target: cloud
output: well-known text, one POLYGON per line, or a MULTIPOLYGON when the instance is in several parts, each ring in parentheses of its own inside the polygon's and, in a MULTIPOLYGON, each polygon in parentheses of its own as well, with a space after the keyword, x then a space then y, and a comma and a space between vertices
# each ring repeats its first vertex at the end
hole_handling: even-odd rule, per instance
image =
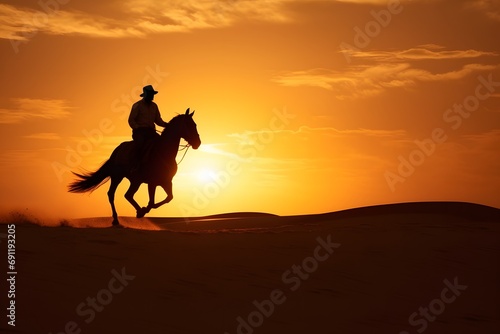
POLYGON ((237 146, 233 146, 233 152, 246 153, 254 149, 256 154, 249 160, 253 162, 256 161, 263 163, 266 159, 270 159, 273 163, 277 159, 279 160, 285 157, 297 159, 301 159, 307 157, 307 159, 317 159, 316 153, 319 144, 324 147, 330 147, 329 160, 333 159, 337 160, 345 156, 359 153, 362 151, 370 154, 378 150, 386 150, 389 145, 393 145, 394 142, 404 142, 405 144, 410 140, 407 131, 396 129, 392 130, 378 129, 367 129, 363 128, 353 129, 339 129, 332 127, 316 127, 302 126, 295 130, 282 130, 276 131, 266 130, 246 131, 227 135, 234 140, 237 146), (266 153, 269 148, 269 152, 282 152, 275 156, 270 156, 266 153), (266 138, 265 143, 260 139, 266 138))
POLYGON ((2 165, 9 166, 20 166, 18 165, 26 166, 32 164, 34 160, 38 159, 40 155, 40 152, 35 150, 8 150, 0 154, 0 161, 2 165))
POLYGON ((236 158, 239 157, 235 154, 219 148, 220 146, 224 146, 227 144, 218 143, 220 144, 204 144, 200 147, 199 151, 210 154, 225 156, 232 158, 236 158))
POLYGON ((432 44, 427 44, 408 49, 388 51, 382 50, 374 50, 364 51, 352 49, 344 49, 339 52, 348 54, 348 56, 366 62, 361 65, 352 65, 342 71, 319 68, 285 73, 276 76, 271 80, 283 86, 294 87, 306 86, 327 89, 335 92, 338 99, 357 98, 379 95, 389 88, 398 87, 408 87, 413 86, 420 82, 459 80, 473 73, 483 71, 490 71, 500 67, 496 65, 487 65, 475 63, 464 65, 458 69, 442 73, 435 73, 425 69, 415 67, 415 63, 421 60, 455 60, 476 58, 490 56, 498 56, 498 53, 471 49, 465 50, 444 50, 443 46, 432 44))
POLYGON ((302 133, 313 132, 320 132, 327 133, 333 136, 337 137, 351 135, 357 136, 376 137, 380 138, 393 137, 401 137, 407 135, 407 132, 404 130, 392 130, 370 129, 361 128, 355 129, 347 129, 341 130, 331 127, 316 127, 316 128, 305 126, 299 128, 298 132, 304 132, 302 133))
MULTIPOLYGON (((333 1, 339 2, 355 4, 365 4, 381 6, 387 6, 389 2, 388 0, 335 0, 333 1)), ((411 2, 411 1, 415 2, 415 0, 400 0, 399 2, 403 3, 407 2, 411 2)), ((423 0, 419 0, 421 1, 423 0)))
POLYGON ((269 0, 264 2, 235 0, 221 1, 177 1, 161 2, 149 0, 130 0, 123 3, 115 10, 123 15, 118 19, 76 10, 65 10, 64 5, 58 10, 44 11, 42 7, 36 9, 22 8, 5 4, 0 4, 0 38, 21 41, 27 41, 33 37, 39 32, 58 35, 80 35, 105 38, 141 37, 153 33, 184 32, 196 29, 226 27, 243 18, 265 21, 284 22, 289 20, 281 9, 281 5, 288 0, 269 0))
POLYGON ((57 134, 55 133, 35 133, 33 134, 24 136, 24 138, 42 140, 58 140, 62 138, 57 134))
POLYGON ((90 14, 85 12, 58 10, 59 11, 46 12, 39 10, 23 8, 23 9, 8 5, 0 4, 0 38, 8 39, 16 41, 26 41, 30 39, 40 32, 58 35, 66 35, 70 34, 91 36, 98 37, 116 37, 145 36, 144 32, 127 22, 90 14))
POLYGON ((483 183, 485 179, 497 192, 500 185, 500 176, 498 173, 500 166, 500 161, 498 158, 498 152, 500 148, 500 128, 488 131, 466 135, 462 135, 458 141, 459 145, 455 145, 452 150, 449 150, 448 154, 445 158, 450 161, 456 160, 454 163, 454 167, 464 174, 474 178, 481 178, 483 183))
POLYGON ((468 64, 456 70, 442 73, 434 73, 427 70, 415 68, 409 63, 380 63, 382 64, 352 66, 343 71, 337 71, 326 69, 316 69, 301 71, 294 71, 275 76, 272 80, 281 85, 291 87, 307 86, 321 88, 334 91, 338 99, 359 98, 378 95, 382 93, 388 89, 398 87, 403 88, 413 86, 420 82, 430 82, 456 80, 461 79, 473 73, 483 71, 490 71, 498 68, 498 65, 468 64))
POLYGON ((146 17, 160 25, 165 24, 169 24, 183 27, 187 30, 200 28, 217 27, 221 27, 229 25, 242 18, 251 19, 256 19, 265 21, 284 22, 288 20, 287 16, 283 13, 282 4, 291 1, 283 0, 251 1, 235 0, 220 1, 204 0, 191 0, 167 2, 160 2, 152 0, 129 0, 126 6, 130 12, 146 17))
POLYGON ((466 9, 471 8, 472 8, 481 12, 489 18, 496 21, 500 21, 500 2, 497 0, 472 0, 467 3, 466 4, 466 9))
MULTIPOLYGON (((43 6, 38 2, 36 7, 30 8, 16 6, 5 4, 0 4, 0 38, 16 41, 27 41, 39 33, 44 33, 58 35, 80 35, 101 38, 145 37, 150 34, 159 33, 186 32, 198 29, 219 28, 230 26, 243 20, 253 20, 279 23, 290 22, 293 18, 287 8, 287 4, 304 2, 308 0, 271 0, 259 1, 237 0, 175 0, 167 1, 145 0, 127 0, 122 2, 115 2, 114 7, 110 9, 109 5, 98 13, 109 12, 108 17, 92 12, 74 9, 76 4, 69 6, 61 5, 54 9, 43 6)), ((387 6, 387 0, 328 0, 332 3, 343 2, 381 6, 387 6)))
POLYGON ((466 50, 444 50, 443 46, 432 44, 428 44, 405 50, 387 51, 379 51, 375 50, 369 51, 365 51, 350 49, 344 49, 339 52, 346 53, 349 57, 361 59, 367 59, 382 62, 389 62, 415 60, 427 60, 431 59, 438 60, 476 58, 486 56, 497 56, 498 54, 494 52, 482 51, 472 49, 466 50))
POLYGON ((488 147, 492 149, 497 152, 500 147, 500 129, 495 129, 490 131, 477 134, 465 135, 462 137, 469 142, 474 143, 483 147, 488 147))
POLYGON ((68 106, 67 101, 63 100, 37 99, 25 98, 16 98, 12 100, 16 108, 8 109, 4 109, 0 108, 0 124, 9 124, 18 123, 29 120, 38 119, 60 119, 68 117, 70 114, 69 110, 72 108, 68 106))
POLYGON ((274 131, 274 136, 265 136, 274 139, 264 145, 259 145, 258 139, 260 135, 271 130, 247 131, 228 135, 241 146, 248 150, 235 150, 235 152, 246 152, 254 147, 256 155, 242 160, 242 162, 248 162, 251 170, 256 171, 258 175, 272 175, 287 175, 307 171, 311 173, 325 174, 332 178, 366 178, 369 173, 372 183, 374 170, 380 170, 380 173, 390 165, 392 156, 399 148, 390 147, 394 141, 404 141, 405 145, 412 140, 407 131, 396 129, 339 129, 332 127, 318 127, 302 126, 298 129, 274 131))
POLYGON ((373 137, 399 137, 407 135, 405 130, 389 130, 367 129, 362 128, 356 129, 348 129, 342 130, 332 127, 316 127, 302 126, 297 130, 279 130, 273 131, 269 129, 265 129, 253 131, 245 131, 241 133, 232 133, 227 135, 230 137, 240 139, 247 139, 252 136, 258 135, 264 133, 268 133, 272 132, 276 133, 293 134, 302 134, 319 133, 334 137, 338 137, 351 135, 373 137))

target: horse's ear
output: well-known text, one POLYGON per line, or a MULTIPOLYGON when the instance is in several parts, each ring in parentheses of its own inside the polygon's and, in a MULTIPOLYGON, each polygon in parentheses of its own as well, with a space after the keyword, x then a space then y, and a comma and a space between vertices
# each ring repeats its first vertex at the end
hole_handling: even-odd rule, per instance
POLYGON ((190 110, 190 108, 187 108, 186 113, 185 111, 185 115, 188 115, 190 110))
POLYGON ((195 112, 194 110, 193 112, 189 114, 192 118, 195 112))

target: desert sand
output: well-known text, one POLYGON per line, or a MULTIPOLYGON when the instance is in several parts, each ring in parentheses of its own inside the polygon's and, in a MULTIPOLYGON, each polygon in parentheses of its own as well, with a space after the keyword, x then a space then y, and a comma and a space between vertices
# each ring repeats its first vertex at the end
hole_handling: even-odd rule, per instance
MULTIPOLYGON (((0 332, 25 333, 208 333, 228 334, 303 333, 454 333, 500 333, 500 210, 471 203, 443 202, 382 205, 323 214, 281 217, 270 214, 236 213, 194 218, 120 218, 126 228, 108 228, 111 217, 68 220, 62 226, 50 227, 20 222, 16 223, 15 327, 8 325, 7 297, 8 285, 2 284, 2 313, 0 332)), ((3 264, 7 261, 6 236, 0 244, 3 264)), ((0 227, 0 233, 8 234, 5 221, 0 227)), ((2 283, 8 270, 4 264, 2 271, 2 283)))

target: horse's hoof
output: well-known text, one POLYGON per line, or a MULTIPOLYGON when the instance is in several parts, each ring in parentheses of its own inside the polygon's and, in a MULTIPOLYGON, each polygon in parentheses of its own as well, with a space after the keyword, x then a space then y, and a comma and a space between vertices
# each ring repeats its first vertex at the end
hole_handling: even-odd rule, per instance
POLYGON ((142 218, 150 211, 147 208, 143 207, 141 209, 137 210, 137 212, 136 217, 138 218, 142 218))

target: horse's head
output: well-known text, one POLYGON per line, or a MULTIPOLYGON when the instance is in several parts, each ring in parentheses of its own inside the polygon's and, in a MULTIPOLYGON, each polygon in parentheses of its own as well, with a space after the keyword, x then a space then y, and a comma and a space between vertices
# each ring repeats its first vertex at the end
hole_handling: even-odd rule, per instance
POLYGON ((176 127, 179 132, 180 137, 186 140, 193 148, 193 149, 197 149, 201 145, 201 141, 199 135, 197 131, 197 126, 193 119, 194 111, 190 114, 190 109, 188 108, 185 113, 177 116, 169 123, 176 127))

